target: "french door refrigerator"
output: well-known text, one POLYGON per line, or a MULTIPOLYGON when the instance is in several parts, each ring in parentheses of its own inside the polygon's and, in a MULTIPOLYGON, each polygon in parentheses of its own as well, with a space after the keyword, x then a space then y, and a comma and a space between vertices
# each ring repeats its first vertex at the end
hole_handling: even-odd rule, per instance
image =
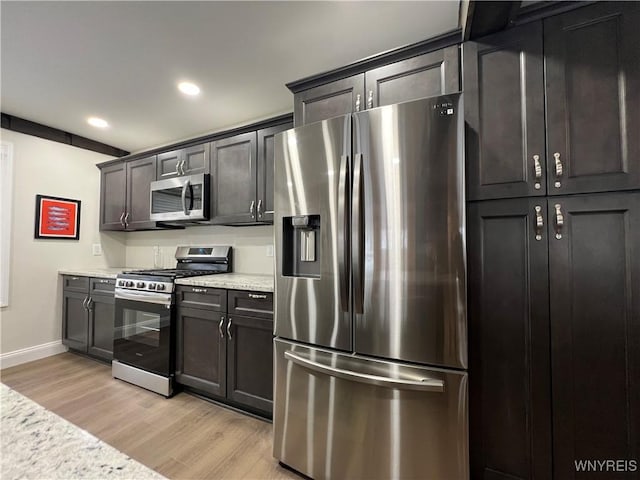
POLYGON ((283 132, 275 137, 275 227, 276 255, 274 369, 274 457, 298 471, 313 478, 360 479, 387 478, 468 479, 468 420, 463 147, 463 119, 460 93, 383 107, 322 121, 283 132))

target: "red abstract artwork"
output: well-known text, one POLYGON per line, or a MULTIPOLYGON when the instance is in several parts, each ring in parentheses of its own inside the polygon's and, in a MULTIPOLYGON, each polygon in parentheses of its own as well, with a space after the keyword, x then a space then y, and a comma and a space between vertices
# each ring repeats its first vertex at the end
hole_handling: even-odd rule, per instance
POLYGON ((80 212, 81 201, 75 200, 39 195, 36 195, 36 209, 35 238, 71 239, 74 240, 79 240, 80 212))

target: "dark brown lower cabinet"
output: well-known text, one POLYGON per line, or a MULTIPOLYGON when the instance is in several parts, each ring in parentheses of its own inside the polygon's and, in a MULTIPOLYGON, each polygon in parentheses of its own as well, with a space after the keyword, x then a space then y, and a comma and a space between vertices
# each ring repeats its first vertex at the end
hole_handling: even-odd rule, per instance
POLYGON ((115 279, 93 278, 79 276, 63 275, 62 343, 66 345, 73 350, 88 354, 97 358, 108 361, 112 360, 113 352, 115 301, 114 295, 115 279))
POLYGON ((227 363, 227 394, 229 398, 236 402, 264 411, 272 412, 273 406, 273 321, 264 319, 241 316, 230 316, 228 321, 230 325, 228 343, 229 347, 227 363))
POLYGON ((600 460, 640 460, 640 193, 618 193, 531 199, 500 200, 472 203, 468 208, 470 400, 470 450, 472 478, 525 479, 622 478, 639 478, 639 471, 615 474, 612 470, 588 473, 577 473, 576 462, 600 460))
POLYGON ((271 416, 273 399, 273 307, 272 294, 210 288, 179 286, 177 290, 178 307, 176 381, 218 400, 267 416, 271 416))
POLYGON ((226 341, 223 330, 225 317, 222 313, 207 309, 188 308, 179 304, 177 318, 177 347, 176 380, 180 383, 217 396, 224 396, 226 391, 225 379, 226 363, 226 341))

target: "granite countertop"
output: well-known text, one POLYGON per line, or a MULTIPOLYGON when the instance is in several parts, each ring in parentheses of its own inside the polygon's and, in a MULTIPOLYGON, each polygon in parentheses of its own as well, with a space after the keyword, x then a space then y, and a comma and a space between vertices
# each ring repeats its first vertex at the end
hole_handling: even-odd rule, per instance
POLYGON ((132 268, 126 268, 122 267, 120 268, 74 268, 62 269, 58 270, 58 273, 64 275, 70 275, 91 277, 104 278, 108 278, 115 279, 118 274, 124 271, 131 270, 135 270, 132 268))
POLYGON ((184 285, 209 287, 239 290, 246 290, 268 292, 274 292, 274 275, 229 273, 194 277, 181 279, 176 280, 175 284, 184 285))

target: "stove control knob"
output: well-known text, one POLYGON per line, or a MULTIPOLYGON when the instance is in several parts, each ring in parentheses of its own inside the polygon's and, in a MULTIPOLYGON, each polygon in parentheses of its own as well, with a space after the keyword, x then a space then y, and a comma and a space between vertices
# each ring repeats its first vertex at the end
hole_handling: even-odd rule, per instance
POLYGON ((137 283, 136 287, 139 288, 143 288, 145 287, 145 283, 143 282, 137 282, 137 283))
POLYGON ((134 282, 132 281, 127 281, 125 284, 126 287, 132 287, 134 286, 134 282))
POLYGON ((126 285, 125 284, 124 280, 119 280, 118 282, 118 286, 122 287, 122 286, 126 285))
POLYGON ((157 284, 156 289, 157 290, 165 290, 165 285, 163 284, 157 284))
POLYGON ((155 290, 156 288, 156 284, 154 283, 149 283, 148 285, 148 289, 151 290, 155 290))

